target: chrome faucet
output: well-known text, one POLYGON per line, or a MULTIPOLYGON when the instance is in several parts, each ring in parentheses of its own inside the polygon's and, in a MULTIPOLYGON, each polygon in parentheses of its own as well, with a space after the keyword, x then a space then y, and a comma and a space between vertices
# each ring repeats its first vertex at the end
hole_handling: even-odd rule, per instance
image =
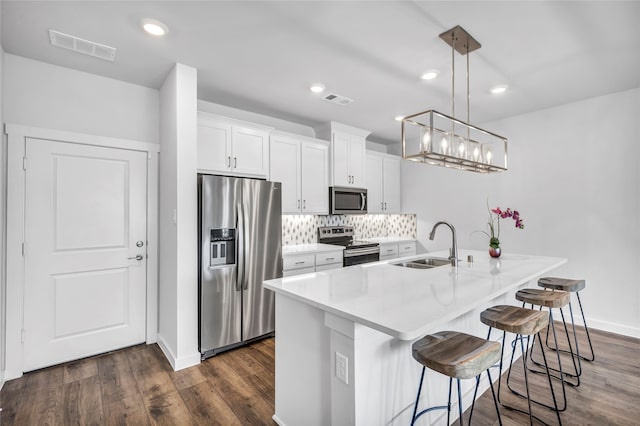
POLYGON ((429 240, 434 240, 436 230, 439 225, 446 225, 451 229, 452 233, 452 246, 450 250, 450 255, 448 258, 450 261, 452 266, 457 267, 458 265, 458 254, 457 245, 456 232, 454 226, 448 223, 443 221, 438 221, 433 227, 429 236, 429 240))

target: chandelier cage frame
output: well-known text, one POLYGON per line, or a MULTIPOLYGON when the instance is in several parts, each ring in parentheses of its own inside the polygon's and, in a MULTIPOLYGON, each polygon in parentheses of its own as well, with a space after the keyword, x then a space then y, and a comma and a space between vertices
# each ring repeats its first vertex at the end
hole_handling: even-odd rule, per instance
POLYGON ((469 73, 469 53, 482 47, 474 38, 459 25, 439 35, 443 40, 452 47, 452 114, 448 115, 431 109, 404 117, 401 121, 402 155, 403 159, 481 173, 507 171, 508 143, 507 138, 468 123, 470 114, 469 73), (455 51, 467 57, 467 123, 455 117, 455 51))

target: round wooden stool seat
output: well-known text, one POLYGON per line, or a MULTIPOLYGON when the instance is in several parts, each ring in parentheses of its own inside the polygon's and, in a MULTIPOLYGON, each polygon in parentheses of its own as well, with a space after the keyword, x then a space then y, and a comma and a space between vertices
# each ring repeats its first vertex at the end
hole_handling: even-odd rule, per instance
POLYGON ((563 291, 549 291, 542 289, 523 289, 516 292, 516 299, 525 303, 552 308, 560 308, 566 306, 570 301, 570 293, 563 291))
POLYGON ((482 322, 488 326, 512 333, 523 335, 533 335, 548 326, 549 318, 547 313, 541 311, 506 305, 498 305, 489 308, 483 311, 480 316, 482 322))
POLYGON ((464 379, 474 378, 494 364, 500 359, 501 351, 500 343, 483 339, 478 337, 455 331, 444 331, 423 337, 412 345, 412 356, 421 364, 431 369, 453 378, 464 379))
POLYGON ((577 292, 585 288, 586 284, 584 279, 580 280, 560 278, 554 277, 543 277, 538 280, 538 286, 546 288, 556 290, 566 291, 571 292, 577 292))

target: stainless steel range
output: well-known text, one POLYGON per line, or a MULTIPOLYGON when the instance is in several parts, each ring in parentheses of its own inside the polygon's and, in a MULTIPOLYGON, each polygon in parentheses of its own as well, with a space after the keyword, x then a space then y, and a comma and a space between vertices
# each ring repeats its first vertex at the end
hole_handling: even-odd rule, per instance
POLYGON ((345 247, 343 254, 343 266, 350 266, 370 262, 379 261, 379 257, 380 251, 378 243, 355 240, 353 239, 354 231, 352 226, 334 226, 332 227, 318 227, 318 243, 340 245, 345 247))

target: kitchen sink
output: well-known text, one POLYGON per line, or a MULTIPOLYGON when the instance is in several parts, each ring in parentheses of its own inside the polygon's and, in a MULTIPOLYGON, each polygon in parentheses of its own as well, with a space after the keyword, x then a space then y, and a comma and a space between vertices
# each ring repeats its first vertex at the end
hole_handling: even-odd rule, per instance
POLYGON ((428 269, 432 268, 451 264, 451 260, 444 258, 428 257, 426 258, 416 259, 408 261, 396 263, 393 263, 393 265, 411 268, 420 269, 428 269))

